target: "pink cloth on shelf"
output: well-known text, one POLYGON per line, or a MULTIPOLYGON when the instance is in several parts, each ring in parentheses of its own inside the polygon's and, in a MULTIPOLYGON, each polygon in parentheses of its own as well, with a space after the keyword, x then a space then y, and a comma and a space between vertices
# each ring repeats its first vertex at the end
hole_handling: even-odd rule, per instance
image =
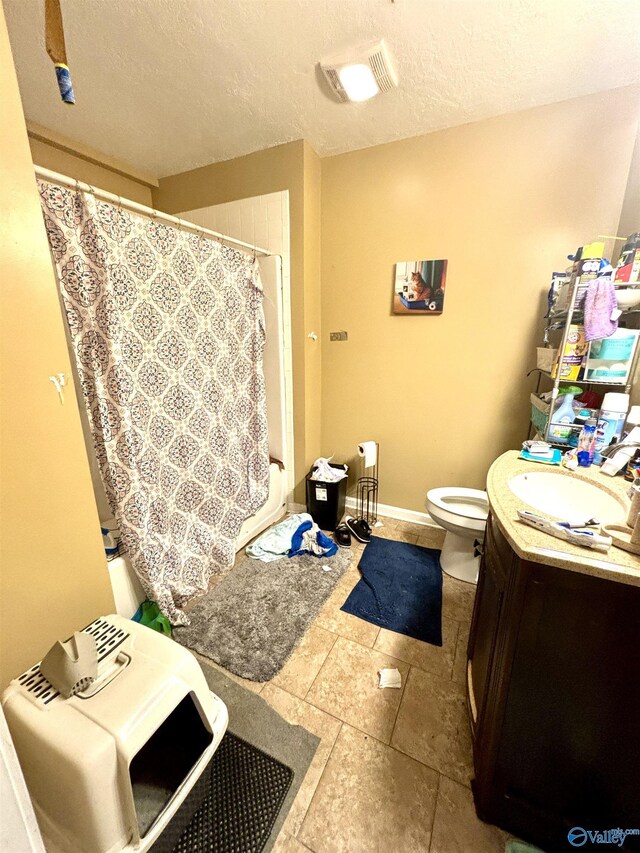
POLYGON ((614 285, 609 275, 599 277, 590 283, 585 296, 584 307, 584 318, 585 340, 590 341, 609 337, 614 334, 618 327, 618 321, 611 319, 611 314, 617 307, 617 302, 614 285))

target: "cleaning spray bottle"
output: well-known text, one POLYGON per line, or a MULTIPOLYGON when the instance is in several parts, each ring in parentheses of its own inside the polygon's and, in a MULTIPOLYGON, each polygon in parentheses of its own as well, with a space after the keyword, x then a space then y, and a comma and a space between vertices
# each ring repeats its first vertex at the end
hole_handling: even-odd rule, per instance
POLYGON ((629 408, 630 396, 624 393, 608 392, 604 397, 596 428, 596 438, 593 462, 599 466, 602 462, 602 456, 600 451, 614 440, 619 441, 623 428, 626 415, 629 408))

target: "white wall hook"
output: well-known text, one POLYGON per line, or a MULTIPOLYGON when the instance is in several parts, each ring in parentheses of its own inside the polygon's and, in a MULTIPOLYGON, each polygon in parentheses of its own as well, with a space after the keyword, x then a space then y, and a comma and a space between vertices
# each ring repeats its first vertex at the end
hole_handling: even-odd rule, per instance
POLYGON ((64 394, 63 389, 66 385, 66 375, 63 373, 58 373, 58 374, 49 376, 49 380, 53 383, 59 395, 61 405, 65 404, 64 403, 64 394))
POLYGON ((307 336, 308 338, 314 341, 318 341, 318 337, 317 333, 313 332, 309 332, 307 336))

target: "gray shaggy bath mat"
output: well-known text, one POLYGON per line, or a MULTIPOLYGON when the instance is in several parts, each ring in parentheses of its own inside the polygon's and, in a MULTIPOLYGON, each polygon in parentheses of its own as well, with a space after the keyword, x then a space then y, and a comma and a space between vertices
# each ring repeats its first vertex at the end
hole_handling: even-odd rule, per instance
POLYGON ((174 638, 180 643, 215 661, 228 670, 246 679, 261 682, 269 680, 278 673, 347 569, 352 555, 346 548, 328 559, 304 555, 265 563, 242 555, 230 572, 219 584, 188 609, 191 625, 174 628, 174 638))

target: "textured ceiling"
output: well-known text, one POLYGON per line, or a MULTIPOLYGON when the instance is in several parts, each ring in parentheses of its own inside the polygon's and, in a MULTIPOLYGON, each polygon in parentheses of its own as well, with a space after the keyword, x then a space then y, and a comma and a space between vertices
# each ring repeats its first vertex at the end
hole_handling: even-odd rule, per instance
POLYGON ((341 0, 62 0, 69 60, 78 105, 64 106, 58 96, 53 70, 44 48, 43 0, 3 0, 26 114, 32 121, 161 176, 301 138, 307 139, 322 157, 635 82, 639 79, 640 2, 636 0, 341 0), (386 38, 399 70, 400 88, 362 104, 334 103, 319 86, 316 62, 346 46, 381 37, 386 38))

